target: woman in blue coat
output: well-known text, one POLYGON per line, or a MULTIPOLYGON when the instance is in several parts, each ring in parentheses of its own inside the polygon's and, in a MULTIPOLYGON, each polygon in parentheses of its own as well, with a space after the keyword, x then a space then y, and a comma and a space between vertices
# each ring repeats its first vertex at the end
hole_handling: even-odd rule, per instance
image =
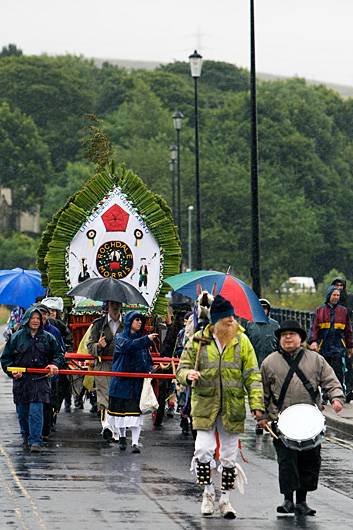
MULTIPOLYGON (((138 445, 142 422, 141 412, 139 406, 143 383, 143 378, 112 377, 109 391, 109 405, 107 413, 107 423, 103 431, 104 439, 119 438, 119 446, 121 450, 125 450, 127 445, 126 440, 126 429, 130 427, 132 435, 132 453, 141 453, 138 445)), ((116 336, 115 343, 115 350, 113 358, 112 370, 118 372, 125 372, 146 373, 152 370, 153 364, 149 349, 153 344, 153 339, 157 337, 157 333, 143 335, 145 317, 137 311, 131 311, 125 315, 124 324, 124 331, 116 336)))

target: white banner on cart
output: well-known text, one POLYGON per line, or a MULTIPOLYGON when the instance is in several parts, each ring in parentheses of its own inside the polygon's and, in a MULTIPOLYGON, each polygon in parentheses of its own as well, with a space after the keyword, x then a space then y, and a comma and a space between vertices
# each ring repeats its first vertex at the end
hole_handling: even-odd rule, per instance
POLYGON ((75 287, 79 283, 89 278, 102 277, 112 277, 123 280, 137 288, 150 305, 159 290, 160 284, 161 252, 158 244, 141 217, 137 213, 119 188, 115 188, 109 195, 104 198, 92 212, 73 239, 69 247, 67 255, 68 269, 68 279, 71 287, 75 287))

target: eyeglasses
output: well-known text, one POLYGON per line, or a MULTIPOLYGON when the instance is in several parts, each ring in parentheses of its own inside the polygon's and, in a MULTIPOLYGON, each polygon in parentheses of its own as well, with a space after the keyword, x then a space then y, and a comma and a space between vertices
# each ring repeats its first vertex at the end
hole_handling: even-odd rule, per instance
POLYGON ((137 316, 134 320, 138 321, 142 321, 142 318, 138 317, 137 316))

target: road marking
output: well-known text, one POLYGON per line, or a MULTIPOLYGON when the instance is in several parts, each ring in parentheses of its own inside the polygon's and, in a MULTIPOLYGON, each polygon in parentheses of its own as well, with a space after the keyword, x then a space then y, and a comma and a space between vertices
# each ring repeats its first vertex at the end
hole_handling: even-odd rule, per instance
MULTIPOLYGON (((16 472, 15 468, 11 460, 10 456, 3 446, 0 443, 0 453, 3 457, 5 461, 11 475, 15 483, 20 490, 24 497, 28 500, 32 510, 32 512, 38 523, 40 527, 44 530, 48 530, 47 526, 42 518, 38 508, 35 502, 27 490, 22 483, 16 472)), ((22 514, 20 510, 18 510, 20 514, 20 519, 23 520, 22 514)), ((27 526, 23 526, 27 530, 27 526)), ((1 480, 4 480, 3 476, 1 480)), ((17 516, 17 510, 15 510, 17 516)), ((12 491, 11 494, 12 497, 12 491)))
POLYGON ((29 528, 24 521, 23 515, 17 499, 13 491, 6 482, 6 480, 2 473, 0 471, 1 475, 1 480, 3 488, 4 489, 5 489, 8 495, 11 499, 15 507, 14 506, 14 511, 17 519, 23 530, 30 530, 29 528))

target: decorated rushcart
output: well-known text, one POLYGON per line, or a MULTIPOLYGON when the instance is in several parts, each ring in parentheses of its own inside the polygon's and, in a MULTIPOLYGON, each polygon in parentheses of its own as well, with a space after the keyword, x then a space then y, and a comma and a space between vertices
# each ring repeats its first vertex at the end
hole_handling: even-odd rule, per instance
POLYGON ((147 303, 146 308, 151 324, 156 316, 166 315, 168 302, 166 296, 170 288, 165 282, 165 278, 179 272, 181 256, 180 244, 169 206, 163 198, 149 190, 140 178, 122 165, 116 168, 112 162, 109 169, 104 169, 94 175, 57 213, 44 231, 38 253, 38 267, 41 272, 43 286, 47 287, 51 296, 61 296, 69 314, 70 324, 75 332, 75 346, 77 346, 94 315, 80 311, 80 300, 67 295, 68 291, 88 278, 111 277, 122 280, 132 285, 140 292, 147 303))
MULTIPOLYGON (((76 193, 69 199, 48 224, 43 234, 38 252, 37 266, 42 275, 42 284, 47 288, 49 295, 62 297, 74 339, 74 352, 70 358, 76 358, 76 368, 78 361, 77 350, 93 320, 105 310, 103 304, 69 296, 68 292, 88 279, 99 278, 113 278, 130 285, 143 296, 144 304, 137 307, 147 315, 146 331, 158 331, 162 340, 161 323, 167 313, 168 303, 167 294, 170 289, 164 278, 180 272, 181 250, 178 234, 169 207, 164 199, 147 188, 141 179, 123 164, 116 167, 112 161, 101 169, 76 193)), ((132 309, 131 305, 123 305, 123 312, 132 309)), ((154 356, 159 356, 158 343, 154 356)))

